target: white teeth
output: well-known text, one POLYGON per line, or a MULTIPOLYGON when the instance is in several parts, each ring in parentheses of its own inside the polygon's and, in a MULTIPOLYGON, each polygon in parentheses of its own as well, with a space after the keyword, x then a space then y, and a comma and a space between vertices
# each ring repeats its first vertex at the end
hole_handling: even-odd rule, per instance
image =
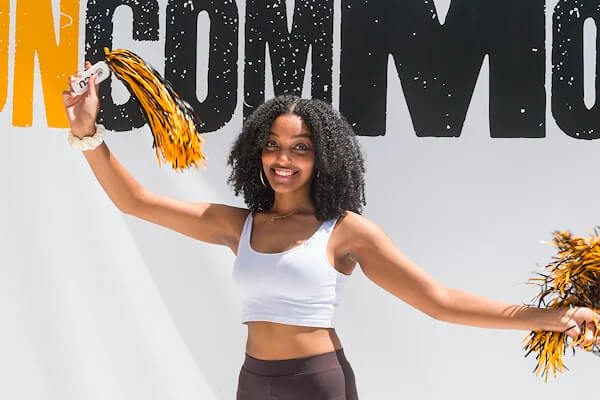
POLYGON ((275 169, 275 171, 276 175, 283 176, 290 176, 295 172, 290 170, 275 169))

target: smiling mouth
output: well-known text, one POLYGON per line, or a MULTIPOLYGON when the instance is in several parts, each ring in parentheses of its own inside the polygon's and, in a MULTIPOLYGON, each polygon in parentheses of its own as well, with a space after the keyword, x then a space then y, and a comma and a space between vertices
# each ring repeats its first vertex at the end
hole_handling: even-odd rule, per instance
POLYGON ((271 168, 271 170, 275 176, 280 177, 286 178, 294 175, 299 171, 289 169, 275 168, 271 168))

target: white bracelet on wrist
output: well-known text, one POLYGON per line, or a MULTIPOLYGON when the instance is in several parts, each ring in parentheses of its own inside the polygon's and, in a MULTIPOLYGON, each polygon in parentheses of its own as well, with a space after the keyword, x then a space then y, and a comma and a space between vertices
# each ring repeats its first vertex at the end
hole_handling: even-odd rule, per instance
POLYGON ((81 139, 73 135, 71 130, 68 131, 68 136, 67 140, 71 147, 76 150, 84 151, 88 150, 92 150, 99 146, 103 142, 106 131, 105 127, 101 124, 95 124, 96 131, 94 135, 85 137, 81 139))

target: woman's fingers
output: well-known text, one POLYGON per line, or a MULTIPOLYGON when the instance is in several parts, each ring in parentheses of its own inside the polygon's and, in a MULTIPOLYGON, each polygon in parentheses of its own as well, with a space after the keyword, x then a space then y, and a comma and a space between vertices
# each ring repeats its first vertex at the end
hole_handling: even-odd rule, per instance
POLYGON ((89 91, 90 96, 95 97, 97 97, 96 74, 92 74, 90 78, 88 83, 89 91))
MULTIPOLYGON (((71 107, 81 101, 81 96, 75 94, 72 88, 72 84, 81 77, 84 71, 78 69, 75 74, 68 76, 67 81, 68 89, 63 91, 62 93, 64 104, 67 109, 68 114, 72 113, 71 107)), ((93 65, 89 61, 85 61, 84 70, 88 69, 93 65)), ((94 82, 94 79, 91 80, 94 82)))
POLYGON ((72 90, 65 90, 62 92, 63 100, 64 102, 66 107, 69 107, 71 103, 71 98, 73 93, 72 90))
POLYGON ((76 75, 70 75, 68 78, 68 83, 69 87, 71 87, 73 82, 77 79, 81 77, 85 71, 85 70, 89 69, 92 65, 89 61, 86 61, 84 65, 84 70, 77 70, 75 74, 76 75))
POLYGON ((585 307, 577 307, 569 310, 568 315, 570 314, 571 321, 569 328, 565 332, 573 341, 579 339, 577 346, 582 348, 595 343, 600 344, 600 333, 597 332, 597 327, 600 317, 597 313, 590 309, 585 307))
POLYGON ((584 338, 584 340, 582 344, 584 346, 586 346, 593 343, 594 342, 594 338, 593 323, 588 323, 584 338))
MULTIPOLYGON (((77 70, 75 75, 71 75, 68 77, 68 81, 67 83, 70 91, 72 92, 72 85, 77 79, 81 77, 84 72, 85 71, 79 70, 77 70)), ((86 61, 84 65, 84 69, 86 70, 90 68, 92 66, 90 62, 86 61)), ((64 91, 67 92, 69 91, 64 91)))
POLYGON ((583 339, 578 346, 585 347, 591 344, 600 342, 600 335, 597 334, 597 330, 596 323, 598 315, 586 309, 585 311, 589 311, 585 317, 581 320, 580 324, 573 329, 573 333, 577 333, 574 339, 579 336, 583 333, 583 339))

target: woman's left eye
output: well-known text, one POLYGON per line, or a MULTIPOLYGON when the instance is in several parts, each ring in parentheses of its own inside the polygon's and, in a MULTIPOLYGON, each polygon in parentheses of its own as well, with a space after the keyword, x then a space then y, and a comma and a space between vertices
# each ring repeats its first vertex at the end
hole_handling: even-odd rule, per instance
POLYGON ((309 150, 309 146, 303 143, 299 143, 296 147, 299 151, 300 150, 304 151, 309 150))

